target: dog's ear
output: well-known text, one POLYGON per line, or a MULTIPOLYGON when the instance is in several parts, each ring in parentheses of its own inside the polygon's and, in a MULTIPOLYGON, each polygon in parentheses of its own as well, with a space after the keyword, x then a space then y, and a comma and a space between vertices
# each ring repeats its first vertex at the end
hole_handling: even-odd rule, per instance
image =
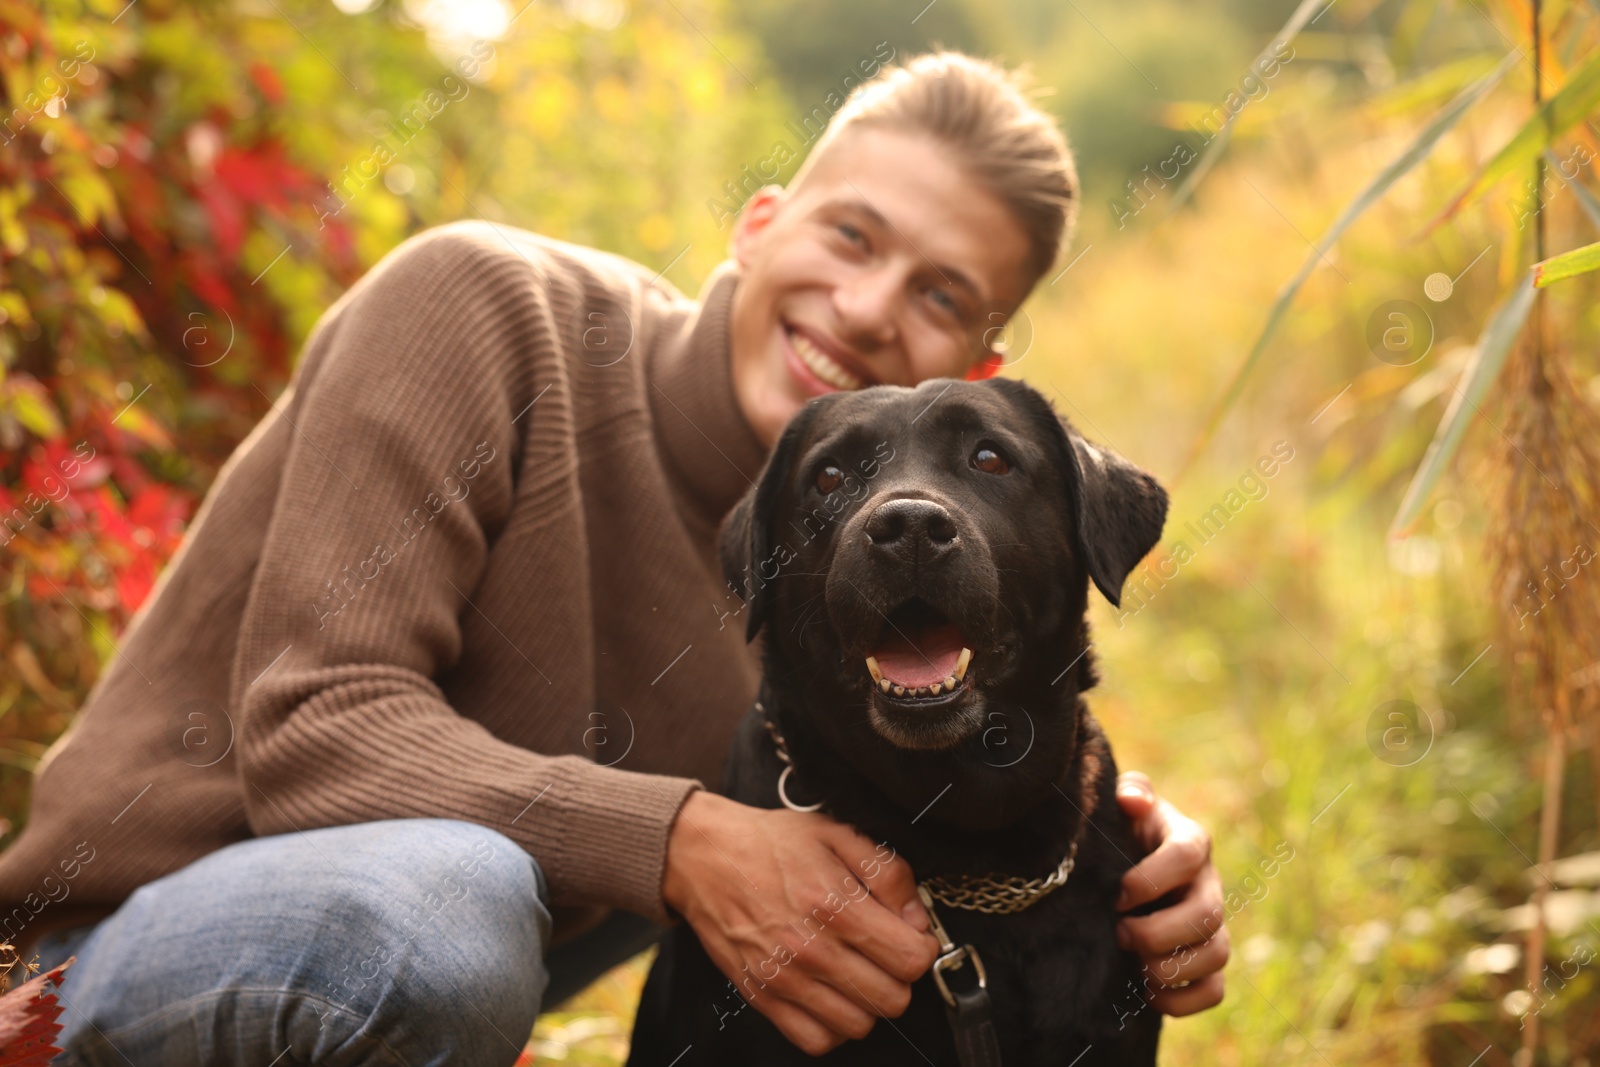
POLYGON ((767 587, 778 575, 763 573, 772 570, 770 528, 772 513, 789 478, 806 431, 823 402, 819 399, 808 402, 786 425, 757 482, 739 501, 725 519, 720 534, 720 558, 726 583, 744 600, 748 615, 746 641, 754 640, 769 613, 771 600, 767 587))
POLYGON ((1070 498, 1076 488, 1078 543, 1076 547, 1098 589, 1113 605, 1118 607, 1125 578, 1159 541, 1168 509, 1168 495, 1153 476, 1117 454, 1086 442, 1063 417, 1057 421, 1070 446, 1077 463, 1067 465, 1070 498))
POLYGON ((1075 512, 1075 552, 1106 599, 1118 608, 1125 577, 1160 540, 1168 507, 1168 495, 1153 476, 1112 451, 1085 441, 1066 418, 1057 414, 1041 394, 1017 380, 995 378, 995 386, 1023 405, 1052 439, 1063 469, 1069 504, 1075 512))

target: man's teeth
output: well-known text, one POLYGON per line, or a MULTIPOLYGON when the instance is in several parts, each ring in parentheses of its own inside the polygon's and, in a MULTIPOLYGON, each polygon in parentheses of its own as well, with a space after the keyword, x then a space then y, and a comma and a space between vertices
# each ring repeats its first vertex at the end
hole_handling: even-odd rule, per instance
POLYGON ((789 331, 789 338, 796 352, 809 370, 822 380, 841 390, 851 391, 861 389, 865 383, 818 348, 807 338, 797 331, 789 331))
POLYGON ((936 696, 943 692, 952 692, 960 682, 964 681, 972 656, 971 648, 963 647, 959 655, 953 672, 940 682, 927 686, 910 688, 895 683, 883 676, 880 666, 875 657, 869 656, 865 657, 866 666, 875 684, 884 693, 892 692, 897 697, 911 696, 915 697, 928 696, 936 696))

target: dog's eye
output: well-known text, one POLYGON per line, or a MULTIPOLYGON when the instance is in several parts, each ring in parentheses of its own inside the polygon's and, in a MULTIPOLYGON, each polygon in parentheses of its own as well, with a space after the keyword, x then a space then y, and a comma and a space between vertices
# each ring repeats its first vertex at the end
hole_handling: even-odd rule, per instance
POLYGON ((980 446, 974 452, 971 458, 972 466, 985 473, 997 475, 1004 474, 1009 471, 1009 464, 996 450, 987 446, 980 446))
POLYGON ((829 464, 823 467, 817 475, 815 483, 818 490, 825 495, 831 493, 841 485, 844 477, 843 471, 835 465, 829 464))

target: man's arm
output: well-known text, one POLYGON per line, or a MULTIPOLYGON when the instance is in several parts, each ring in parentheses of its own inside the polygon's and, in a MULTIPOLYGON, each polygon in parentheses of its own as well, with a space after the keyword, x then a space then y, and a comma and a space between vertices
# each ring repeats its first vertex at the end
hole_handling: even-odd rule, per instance
POLYGON ((1133 822, 1135 833, 1150 853, 1125 874, 1117 909, 1124 912, 1179 889, 1177 902, 1148 915, 1124 917, 1118 924, 1118 942, 1144 959, 1153 1006, 1173 1017, 1191 1014, 1216 1006, 1224 996, 1224 968, 1231 952, 1220 876, 1211 861, 1211 840, 1208 831, 1157 796, 1148 777, 1139 771, 1119 775, 1117 801, 1133 822))
MULTIPOLYGON (((309 344, 298 378, 259 440, 282 454, 277 495, 248 598, 231 676, 243 797, 251 828, 260 835, 405 816, 455 818, 501 830, 538 858, 555 902, 600 903, 665 918, 659 891, 668 829, 693 780, 628 773, 575 756, 545 756, 507 742, 452 709, 435 681, 461 661, 464 615, 472 615, 495 535, 510 521, 518 492, 537 492, 546 509, 532 517, 565 554, 581 555, 584 545, 568 505, 577 459, 571 454, 565 370, 548 332, 550 287, 562 283, 559 264, 531 263, 487 227, 453 226, 409 241, 353 288, 309 344)), ((591 672, 582 635, 568 645, 557 635, 543 648, 496 647, 509 662, 501 698, 531 716, 563 714, 546 675, 578 687, 591 672)), ((539 580, 518 606, 526 629, 551 605, 587 604, 589 574, 584 559, 561 558, 537 566, 539 580)), ((502 635, 517 629, 503 607, 487 624, 502 635)))

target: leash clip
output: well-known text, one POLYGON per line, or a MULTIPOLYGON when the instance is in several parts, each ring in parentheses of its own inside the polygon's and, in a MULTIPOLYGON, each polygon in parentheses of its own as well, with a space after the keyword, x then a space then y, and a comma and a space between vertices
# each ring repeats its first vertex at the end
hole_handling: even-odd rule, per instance
POLYGON ((973 945, 956 946, 937 915, 932 895, 926 886, 918 884, 918 893, 929 917, 931 929, 940 945, 940 954, 932 966, 933 977, 941 996, 949 1008, 957 1009, 957 1002, 946 980, 945 972, 960 971, 970 959, 976 974, 977 989, 987 991, 987 974, 980 955, 973 945))

